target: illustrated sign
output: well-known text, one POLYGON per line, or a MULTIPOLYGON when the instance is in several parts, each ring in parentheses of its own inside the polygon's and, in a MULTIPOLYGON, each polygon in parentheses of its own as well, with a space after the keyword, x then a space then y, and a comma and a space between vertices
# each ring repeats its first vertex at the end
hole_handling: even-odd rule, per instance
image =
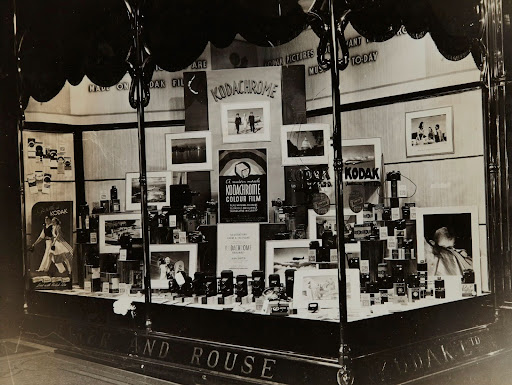
POLYGON ((36 242, 37 238, 42 235, 42 240, 35 246, 33 251, 29 255, 29 267, 31 271, 38 270, 42 270, 47 271, 50 264, 43 261, 46 256, 47 260, 50 252, 49 246, 45 240, 45 227, 47 233, 46 238, 52 237, 53 225, 50 221, 54 218, 58 219, 60 228, 59 235, 70 245, 72 245, 73 223, 73 201, 50 201, 48 202, 38 202, 32 208, 32 227, 31 231, 32 237, 32 243, 36 242), (44 219, 48 217, 48 222, 44 219))
POLYGON ((219 150, 219 197, 220 223, 249 222, 268 222, 267 193, 267 154, 266 149, 248 149, 244 150, 219 150))

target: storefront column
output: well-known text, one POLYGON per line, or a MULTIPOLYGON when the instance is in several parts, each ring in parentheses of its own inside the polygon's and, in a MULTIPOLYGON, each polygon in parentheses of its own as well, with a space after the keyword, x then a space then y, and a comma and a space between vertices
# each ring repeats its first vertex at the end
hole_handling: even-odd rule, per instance
POLYGON ((508 44, 503 44, 503 42, 509 42, 512 38, 512 2, 506 1, 502 3, 502 17, 501 21, 502 34, 503 82, 504 101, 503 102, 504 108, 503 121, 506 138, 503 145, 508 152, 505 160, 506 174, 504 181, 505 194, 504 195, 505 204, 504 208, 507 214, 507 220, 504 227, 504 235, 507 242, 506 252, 504 254, 504 279, 503 283, 504 291, 504 302, 508 307, 512 307, 512 252, 511 248, 512 228, 510 221, 512 210, 512 191, 509 189, 512 182, 512 175, 510 171, 512 168, 512 155, 509 154, 512 147, 512 136, 509 131, 512 127, 512 47, 508 44))
POLYGON ((501 0, 486 0, 484 4, 485 44, 486 48, 483 75, 487 90, 485 94, 484 109, 487 113, 486 148, 488 189, 487 193, 488 215, 488 237, 490 244, 490 267, 491 289, 496 295, 496 318, 499 314, 499 308, 511 294, 510 285, 511 263, 510 265, 508 199, 509 191, 509 152, 507 144, 510 140, 507 130, 507 117, 511 112, 511 105, 506 101, 511 99, 512 95, 506 95, 507 78, 505 74, 504 59, 504 48, 508 50, 503 43, 503 17, 501 0))
POLYGON ((17 335, 23 311, 24 298, 23 281, 22 225, 20 210, 21 205, 20 176, 18 147, 18 126, 20 109, 17 88, 17 72, 14 20, 14 5, 11 0, 0 4, 0 76, 0 178, 0 198, 2 218, 0 229, 0 338, 17 335))

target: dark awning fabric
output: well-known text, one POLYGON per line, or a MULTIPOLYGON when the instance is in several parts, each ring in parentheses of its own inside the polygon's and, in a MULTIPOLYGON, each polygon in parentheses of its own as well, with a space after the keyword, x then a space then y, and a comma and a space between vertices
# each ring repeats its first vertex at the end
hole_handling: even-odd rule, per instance
MULTIPOLYGON (((67 80, 72 85, 78 85, 85 75, 98 86, 113 86, 126 74, 128 67, 126 60, 132 44, 132 33, 126 5, 123 0, 48 0, 42 1, 16 0, 23 100, 28 100, 28 95, 41 102, 51 100, 61 89, 67 80)), ((311 4, 320 11, 326 8, 326 0, 309 1, 300 0, 146 0, 143 10, 143 38, 155 64, 168 71, 177 71, 185 68, 198 58, 209 42, 220 48, 227 47, 238 33, 251 44, 270 47, 286 43, 300 34, 312 20, 306 12, 311 4)), ((430 33, 440 52, 449 60, 460 60, 471 52, 479 58, 477 42, 482 34, 480 1, 474 0, 344 0, 337 5, 340 13, 350 7, 349 20, 358 33, 373 41, 383 41, 393 37, 403 24, 413 38, 420 38, 430 33)))

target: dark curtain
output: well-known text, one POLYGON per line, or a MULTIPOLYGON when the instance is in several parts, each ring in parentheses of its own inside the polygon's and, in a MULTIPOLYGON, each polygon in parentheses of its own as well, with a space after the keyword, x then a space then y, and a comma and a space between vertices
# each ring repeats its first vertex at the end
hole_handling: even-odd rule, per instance
MULTIPOLYGON (((98 86, 112 86, 118 83, 128 70, 126 61, 132 42, 132 31, 125 3, 121 0, 48 0, 42 1, 18 0, 16 3, 20 62, 22 79, 22 100, 27 104, 29 95, 39 102, 49 101, 58 93, 67 81, 72 85, 78 85, 85 75, 98 86)), ((313 20, 305 11, 304 3, 297 0, 147 0, 142 11, 143 39, 154 63, 166 71, 176 71, 188 67, 203 51, 209 42, 220 48, 228 46, 238 34, 251 43, 260 46, 272 47, 288 42, 300 34, 313 20)), ((345 0, 336 4, 339 12, 350 9, 349 21, 358 33, 373 41, 383 41, 392 37, 404 26, 411 37, 418 38, 430 33, 441 54, 451 60, 460 60, 471 52, 479 65, 482 54, 479 40, 482 34, 480 1, 474 0, 345 0)), ((322 14, 326 8, 326 0, 310 1, 322 14)))

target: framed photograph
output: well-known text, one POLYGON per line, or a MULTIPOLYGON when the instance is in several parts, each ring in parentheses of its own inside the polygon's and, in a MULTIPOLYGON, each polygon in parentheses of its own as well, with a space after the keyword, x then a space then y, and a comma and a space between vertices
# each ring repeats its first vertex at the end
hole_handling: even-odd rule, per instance
POLYGON ((346 139, 342 141, 342 152, 344 169, 343 178, 343 182, 380 182, 382 171, 382 161, 381 138, 368 138, 366 139, 346 139))
POLYGON ((127 214, 123 213, 124 214, 117 214, 99 215, 99 249, 100 253, 118 253, 120 248, 119 240, 123 234, 128 233, 134 238, 142 238, 141 215, 140 213, 131 213, 127 214))
POLYGON ((481 282, 478 213, 477 206, 461 206, 457 207, 440 207, 418 208, 416 224, 418 256, 418 260, 427 262, 429 277, 442 276, 462 276, 463 270, 472 269, 475 273, 475 281, 477 285, 477 294, 481 294, 481 282))
MULTIPOLYGON (((321 239, 324 228, 331 228, 334 234, 336 234, 336 215, 335 208, 332 206, 326 214, 322 215, 317 214, 313 209, 308 209, 308 239, 321 239)), ((354 224, 363 224, 363 216, 362 212, 358 213, 354 213, 350 208, 344 208, 345 228, 345 232, 351 228, 353 232, 354 224)))
POLYGON ((296 124, 282 126, 281 133, 282 162, 283 166, 309 165, 328 164, 329 154, 330 128, 328 124, 296 124))
POLYGON ((166 134, 166 145, 167 169, 173 171, 204 171, 212 169, 212 152, 211 131, 195 131, 172 134, 166 134))
POLYGON ((306 308, 308 304, 313 302, 317 303, 321 309, 330 308, 335 308, 339 306, 338 279, 338 269, 320 269, 318 270, 299 270, 295 272, 293 299, 294 307, 301 308, 306 308))
MULTIPOLYGON (((173 176, 171 171, 166 171, 162 172, 147 172, 147 201, 148 205, 155 205, 159 209, 170 204, 170 185, 173 184, 173 176)), ((126 173, 126 210, 128 211, 141 210, 141 192, 139 178, 139 173, 126 173)))
POLYGON ((449 153, 454 153, 453 136, 453 126, 452 107, 444 107, 440 108, 406 113, 406 153, 408 157, 449 153))
POLYGON ((308 256, 310 239, 292 239, 290 240, 272 240, 266 241, 266 248, 265 271, 267 283, 270 274, 279 274, 280 276, 281 283, 285 284, 285 269, 295 269, 296 273, 303 270, 317 270, 317 264, 310 262, 308 256))
POLYGON ((189 244, 150 245, 151 265, 151 270, 150 272, 151 280, 166 280, 173 279, 175 275, 179 271, 183 271, 189 276, 193 278, 194 273, 197 271, 198 249, 198 244, 189 244))
POLYGON ((224 143, 256 142, 265 141, 270 141, 270 102, 261 102, 221 103, 221 122, 223 138, 224 143))

